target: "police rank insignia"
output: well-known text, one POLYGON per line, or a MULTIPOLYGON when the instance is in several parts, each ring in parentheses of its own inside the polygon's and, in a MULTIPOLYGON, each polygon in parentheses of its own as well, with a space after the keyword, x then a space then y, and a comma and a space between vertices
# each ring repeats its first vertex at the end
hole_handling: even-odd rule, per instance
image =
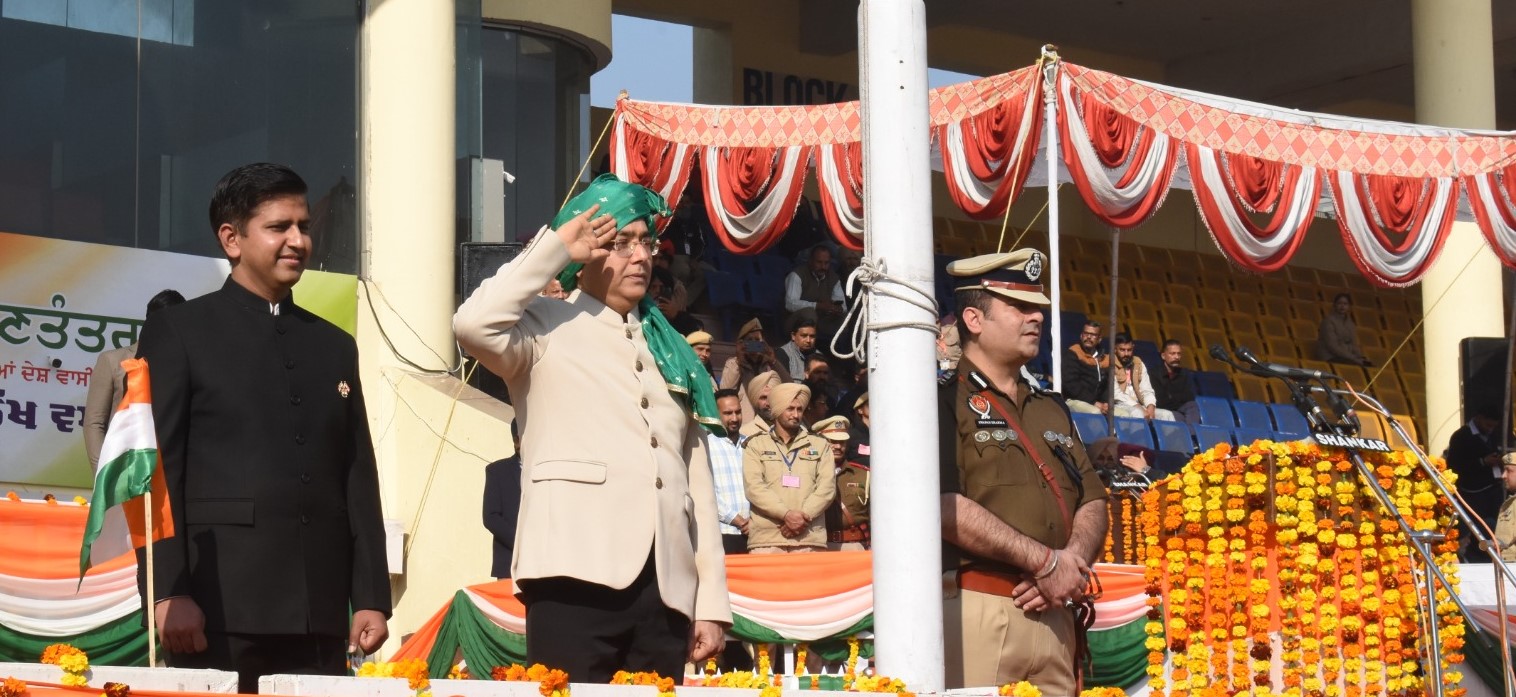
POLYGON ((1039 252, 1034 251, 1023 267, 1027 280, 1033 283, 1037 283, 1044 268, 1044 256, 1039 252))
POLYGON ((973 394, 968 399, 968 406, 973 411, 982 419, 988 418, 991 408, 989 400, 983 394, 973 394))
POLYGON ((339 394, 344 400, 350 396, 351 389, 346 381, 339 381, 337 388, 339 394))

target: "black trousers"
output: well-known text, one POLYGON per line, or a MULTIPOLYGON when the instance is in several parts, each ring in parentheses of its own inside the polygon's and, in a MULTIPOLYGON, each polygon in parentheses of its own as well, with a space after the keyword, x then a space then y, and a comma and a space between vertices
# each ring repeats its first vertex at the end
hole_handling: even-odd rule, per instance
POLYGON ((169 667, 227 670, 239 673, 239 693, 258 694, 258 681, 260 676, 278 674, 343 675, 347 674, 346 638, 321 635, 282 635, 236 634, 206 631, 207 650, 200 653, 165 653, 169 667))
POLYGON ((618 670, 653 671, 681 682, 688 652, 690 619, 664 605, 658 591, 654 562, 650 555, 641 573, 628 588, 618 590, 572 578, 561 577, 520 581, 526 613, 527 661, 565 670, 573 682, 608 683, 618 670))
POLYGON ((744 534, 729 534, 723 533, 722 537, 724 552, 727 554, 746 554, 748 551, 747 536, 744 534))

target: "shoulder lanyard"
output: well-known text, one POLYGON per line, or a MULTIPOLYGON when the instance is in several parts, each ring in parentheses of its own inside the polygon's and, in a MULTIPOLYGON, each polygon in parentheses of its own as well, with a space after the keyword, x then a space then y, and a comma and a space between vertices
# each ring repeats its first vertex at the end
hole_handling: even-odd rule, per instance
MULTIPOLYGON (((1072 516, 1060 486, 1051 470, 1017 421, 991 389, 984 389, 974 393, 986 398, 1007 424, 1015 433, 1051 490, 1064 521, 1067 532, 1072 533, 1072 516)), ((967 386, 966 376, 960 378, 967 386)))

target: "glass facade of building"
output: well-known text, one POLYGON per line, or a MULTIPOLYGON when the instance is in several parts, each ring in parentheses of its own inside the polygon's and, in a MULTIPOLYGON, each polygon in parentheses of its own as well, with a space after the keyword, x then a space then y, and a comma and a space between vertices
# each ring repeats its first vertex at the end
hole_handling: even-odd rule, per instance
POLYGON ((312 268, 355 274, 358 268, 358 38, 362 7, 351 0, 287 0, 252 3, 157 0, 0 0, 0 231, 47 237, 220 257, 206 212, 213 185, 224 172, 247 162, 272 161, 290 165, 308 181, 316 234, 312 268))

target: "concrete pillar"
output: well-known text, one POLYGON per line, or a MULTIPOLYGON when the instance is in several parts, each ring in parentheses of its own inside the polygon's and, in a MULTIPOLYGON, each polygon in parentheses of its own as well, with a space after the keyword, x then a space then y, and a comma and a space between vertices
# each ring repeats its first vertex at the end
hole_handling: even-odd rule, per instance
POLYGON ((710 28, 695 26, 693 30, 692 42, 693 64, 693 101, 698 104, 720 105, 737 104, 738 100, 733 88, 734 80, 733 55, 730 27, 710 28))
MULTIPOLYGON (((1453 431, 1460 427, 1459 361, 1458 343, 1467 336, 1504 336, 1501 266, 1474 223, 1456 223, 1436 263, 1420 283, 1426 320, 1424 324, 1428 428, 1426 439, 1429 452, 1440 454, 1453 431)), ((1496 124, 1492 15, 1490 0, 1412 0, 1412 17, 1416 118, 1423 124, 1474 129, 1494 129, 1496 124)))

